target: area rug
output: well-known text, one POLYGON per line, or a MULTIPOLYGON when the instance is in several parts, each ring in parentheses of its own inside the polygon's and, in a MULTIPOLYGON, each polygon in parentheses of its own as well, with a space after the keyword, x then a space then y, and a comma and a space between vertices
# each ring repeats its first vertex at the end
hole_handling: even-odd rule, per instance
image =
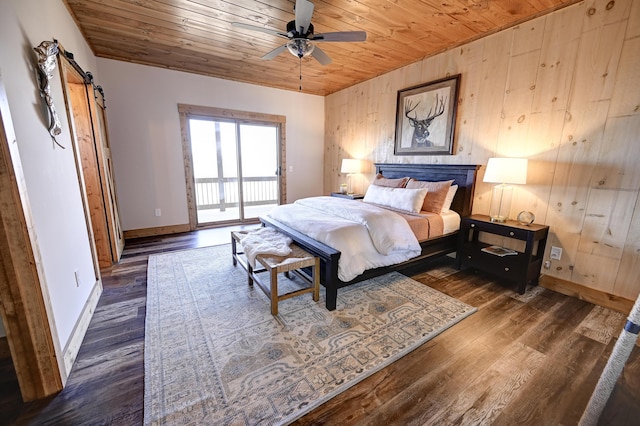
MULTIPOLYGON (((338 290, 337 310, 326 311, 323 291, 319 302, 314 302, 310 293, 279 302, 279 316, 272 316, 268 299, 257 286, 249 288, 245 270, 232 265, 230 244, 150 256, 148 266, 145 357, 144 421, 146 425, 195 424, 227 425, 288 424, 421 345, 474 312, 474 308, 398 273, 392 273, 338 290)), ((283 291, 293 284, 283 277, 278 282, 283 291)))

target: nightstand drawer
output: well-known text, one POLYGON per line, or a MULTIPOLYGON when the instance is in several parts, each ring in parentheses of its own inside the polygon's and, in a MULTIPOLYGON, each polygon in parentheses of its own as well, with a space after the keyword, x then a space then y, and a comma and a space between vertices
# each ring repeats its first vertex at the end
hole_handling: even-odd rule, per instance
POLYGON ((501 224, 488 223, 481 226, 477 223, 472 220, 469 224, 469 229, 476 231, 481 231, 493 234, 516 239, 526 240, 528 231, 520 229, 515 228, 507 227, 501 224))
POLYGON ((462 260, 466 265, 498 275, 508 279, 516 279, 518 275, 527 265, 527 259, 523 252, 516 255, 511 255, 502 257, 476 250, 470 247, 465 250, 464 247, 461 251, 462 260))

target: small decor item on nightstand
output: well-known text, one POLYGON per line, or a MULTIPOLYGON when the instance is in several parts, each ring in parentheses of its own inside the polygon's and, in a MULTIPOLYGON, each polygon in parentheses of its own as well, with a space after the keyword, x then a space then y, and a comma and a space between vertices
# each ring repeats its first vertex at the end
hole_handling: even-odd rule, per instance
POLYGON ((535 216, 532 212, 528 211, 522 211, 518 214, 517 219, 518 223, 522 225, 527 225, 527 226, 531 224, 535 221, 535 216))
POLYGON ((518 253, 517 251, 499 246, 497 246, 493 245, 493 246, 486 247, 481 249, 481 251, 502 257, 512 255, 517 255, 518 253))
POLYGON ((347 184, 341 184, 340 187, 340 193, 345 194, 347 194, 348 191, 347 184))

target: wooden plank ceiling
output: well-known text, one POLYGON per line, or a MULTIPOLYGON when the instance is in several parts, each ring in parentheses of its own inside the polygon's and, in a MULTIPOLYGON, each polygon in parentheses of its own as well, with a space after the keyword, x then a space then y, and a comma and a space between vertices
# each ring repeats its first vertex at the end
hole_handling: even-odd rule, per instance
MULTIPOLYGON (((64 0, 66 4, 96 56, 166 68, 295 91, 299 90, 299 59, 286 51, 273 60, 265 61, 259 58, 287 41, 283 38, 231 26, 234 21, 285 32, 286 23, 294 19, 294 0, 75 0, 64 0)), ((302 59, 302 92, 320 95, 329 94, 486 35, 579 1, 574 0, 314 0, 315 9, 312 20, 316 34, 337 31, 367 31, 367 42, 351 43, 324 42, 319 45, 334 61, 325 67, 311 57, 302 59)))

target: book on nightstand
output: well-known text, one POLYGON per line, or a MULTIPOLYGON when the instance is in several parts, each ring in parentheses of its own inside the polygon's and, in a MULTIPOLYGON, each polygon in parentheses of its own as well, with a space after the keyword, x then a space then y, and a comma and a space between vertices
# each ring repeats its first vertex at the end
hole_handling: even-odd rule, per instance
POLYGON ((494 245, 495 246, 491 246, 487 247, 481 249, 481 251, 495 255, 501 257, 512 255, 517 255, 518 253, 517 251, 494 245))

